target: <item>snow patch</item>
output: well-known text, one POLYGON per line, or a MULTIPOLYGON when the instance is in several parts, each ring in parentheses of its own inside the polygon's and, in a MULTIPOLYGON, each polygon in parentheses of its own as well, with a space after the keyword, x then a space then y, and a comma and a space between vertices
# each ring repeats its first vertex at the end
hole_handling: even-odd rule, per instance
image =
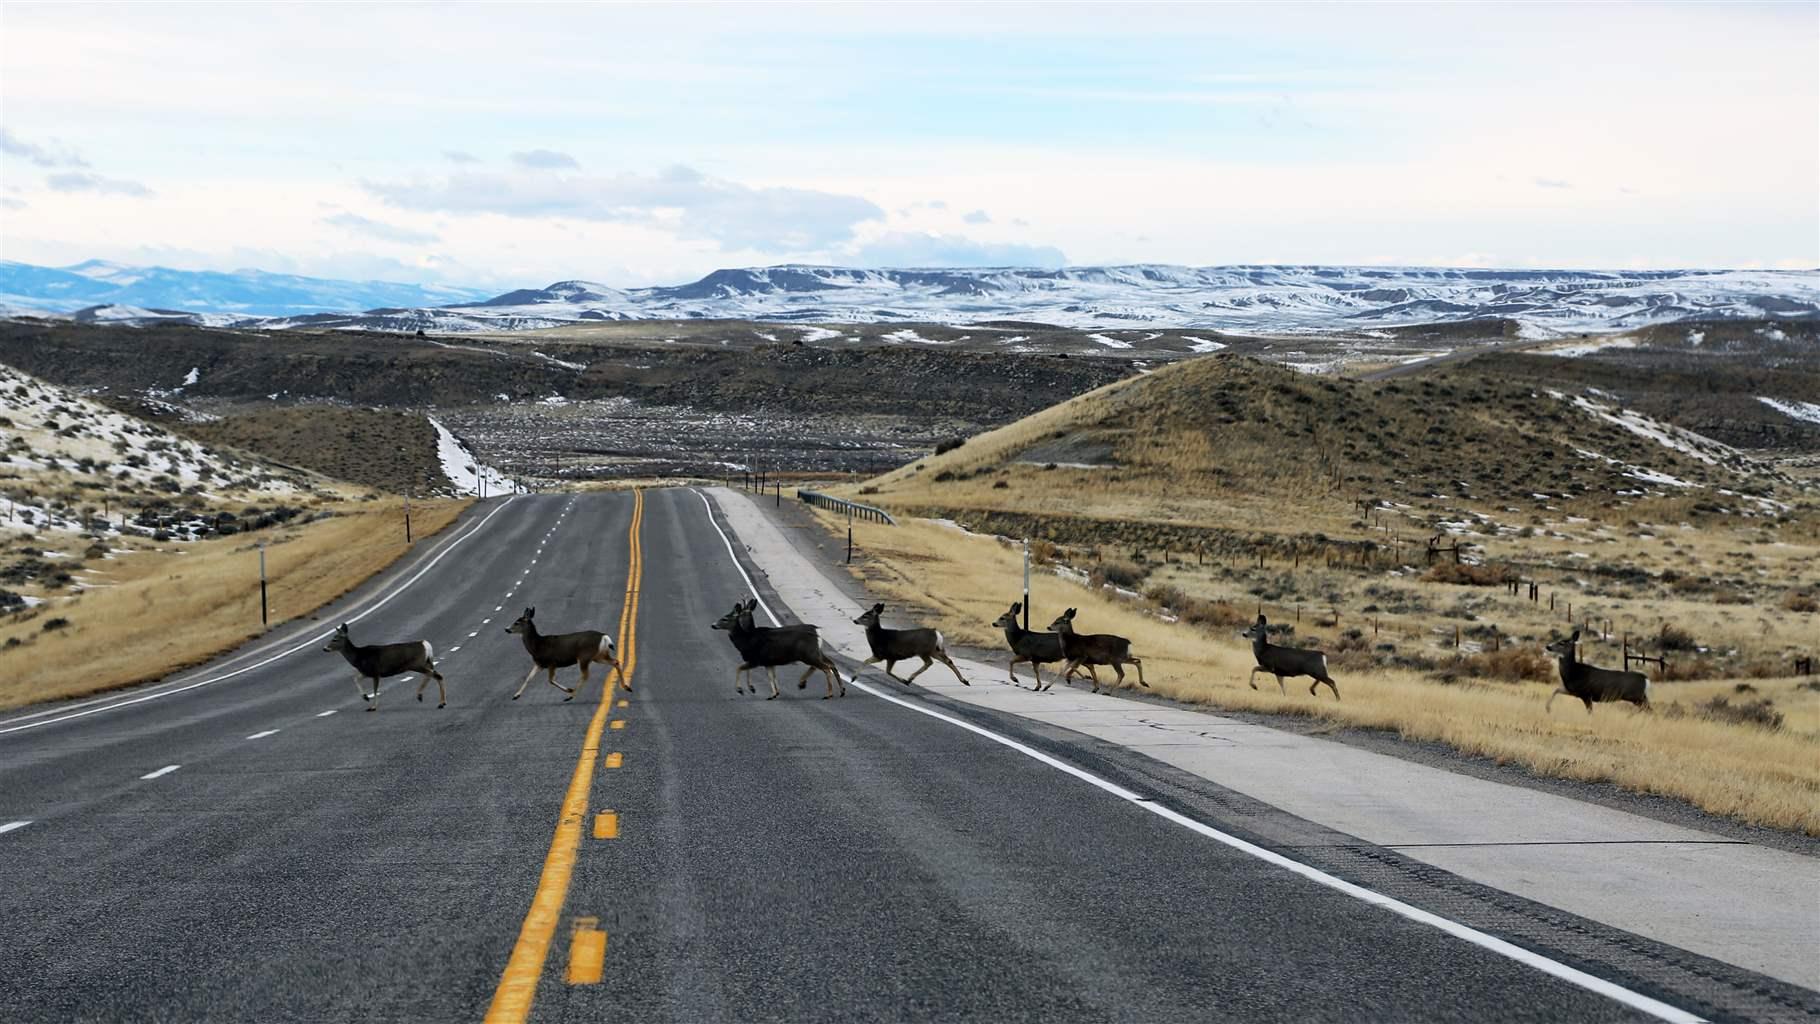
POLYGON ((1636 339, 1628 337, 1605 339, 1563 347, 1537 350, 1537 354, 1561 357, 1579 357, 1610 349, 1631 349, 1636 347, 1636 339))
POLYGON ((1115 349, 1128 349, 1132 347, 1131 343, 1097 333, 1088 335, 1088 339, 1102 346, 1115 349))
POLYGON ((1215 340, 1194 336, 1182 335, 1182 339, 1190 343, 1191 350, 1197 353, 1209 353, 1219 351, 1228 347, 1226 343, 1215 340))
POLYGON ((1758 401, 1783 414, 1795 419, 1820 425, 1820 403, 1783 400, 1765 396, 1758 396, 1758 401))
POLYGON ((436 431, 438 439, 438 456, 444 475, 451 481, 457 495, 481 495, 483 483, 486 495, 520 493, 523 488, 498 470, 481 462, 475 454, 434 417, 429 417, 429 422, 436 431))

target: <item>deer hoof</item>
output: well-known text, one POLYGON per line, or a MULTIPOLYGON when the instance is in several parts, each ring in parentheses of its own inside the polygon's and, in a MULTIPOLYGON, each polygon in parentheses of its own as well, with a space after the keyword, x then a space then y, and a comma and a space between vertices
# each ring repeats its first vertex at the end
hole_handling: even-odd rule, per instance
POLYGON ((572 701, 574 696, 573 691, 570 691, 568 695, 564 697, 564 702, 572 701))
POLYGON ((424 699, 422 694, 417 694, 416 698, 420 703, 424 699))
POLYGON ((835 695, 832 694, 825 694, 822 699, 829 699, 835 695))
POLYGON ((515 701, 518 700, 521 695, 516 693, 511 699, 515 701))
POLYGON ((370 712, 377 711, 376 706, 367 706, 366 711, 370 712))
POLYGON ((778 698, 779 694, 774 693, 765 699, 769 700, 773 700, 778 698))
POLYGON ((438 709, 446 708, 446 702, 444 703, 439 703, 437 706, 438 709))
POLYGON ((798 689, 806 689, 806 679, 798 682, 798 689))

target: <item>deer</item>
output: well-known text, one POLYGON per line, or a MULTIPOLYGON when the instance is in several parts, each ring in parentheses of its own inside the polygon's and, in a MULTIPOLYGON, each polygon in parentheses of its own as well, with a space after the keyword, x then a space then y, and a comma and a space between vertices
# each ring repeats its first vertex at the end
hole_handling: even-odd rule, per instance
POLYGON ((711 628, 725 631, 743 659, 735 671, 736 693, 757 692, 756 684, 750 682, 750 670, 757 667, 767 668, 772 692, 767 700, 777 699, 780 694, 775 671, 778 666, 800 664, 807 666, 797 685, 799 689, 806 688, 808 678, 814 671, 821 670, 828 679, 828 691, 822 699, 837 696, 846 696, 845 683, 833 662, 822 649, 817 627, 811 624, 799 624, 773 627, 759 627, 754 624, 753 612, 758 601, 754 598, 735 605, 729 613, 712 624, 711 628), (746 682, 742 686, 742 673, 746 682))
POLYGON ((1131 654, 1129 639, 1109 634, 1076 634, 1073 629, 1073 621, 1078 609, 1069 608, 1048 627, 1058 635, 1065 657, 1064 682, 1079 668, 1086 667, 1092 676, 1093 693, 1100 692, 1097 676, 1092 670, 1094 666, 1107 665, 1112 667, 1116 675, 1115 682, 1107 686, 1108 692, 1124 683, 1123 664, 1133 664, 1137 669, 1139 682, 1145 688, 1149 687, 1143 677, 1142 660, 1131 654))
POLYGON ((586 630, 562 634, 541 635, 534 623, 535 607, 527 607, 519 618, 506 628, 505 633, 521 635, 526 649, 533 661, 533 666, 511 699, 518 700, 533 676, 541 669, 546 671, 549 684, 565 692, 564 702, 572 700, 577 690, 587 684, 591 664, 597 662, 611 665, 619 674, 621 688, 630 692, 632 688, 617 657, 614 642, 610 636, 600 631, 586 630), (581 679, 576 688, 565 687, 556 681, 556 670, 571 665, 578 666, 581 679))
POLYGON ((1576 628, 1570 636, 1550 642, 1544 649, 1558 658, 1561 686, 1551 693, 1545 707, 1545 715, 1549 712, 1556 697, 1566 695, 1583 700, 1588 715, 1592 713, 1594 703, 1624 701, 1631 703, 1642 710, 1650 710, 1648 695, 1650 682, 1642 672, 1601 668, 1579 661, 1576 650, 1582 631, 1576 628))
POLYGON ((1251 640, 1255 664, 1247 683, 1256 691, 1255 675, 1261 671, 1275 675, 1281 693, 1286 696, 1285 678, 1304 676, 1312 678, 1309 690, 1311 696, 1318 696, 1318 686, 1324 683, 1331 689, 1337 701, 1341 700, 1336 685, 1328 672, 1325 653, 1317 650, 1273 645, 1267 640, 1267 620, 1261 613, 1253 625, 1239 634, 1243 638, 1251 640))
MULTIPOLYGON (((1066 660, 1058 633, 1025 630, 1018 620, 1023 607, 1021 602, 1014 602, 1006 613, 992 623, 1003 630, 1012 655, 1008 668, 1012 683, 1021 687, 1015 674, 1015 666, 1020 663, 1029 663, 1037 680, 1033 691, 1039 692, 1047 688, 1040 677, 1040 664, 1066 660)), ((1093 665, 1086 666, 1097 686, 1097 671, 1093 665)))
POLYGON ((865 627, 865 635, 872 654, 864 663, 873 664, 884 661, 884 673, 908 686, 937 660, 946 665, 963 685, 970 685, 946 652, 944 639, 939 631, 927 628, 901 630, 885 628, 880 623, 885 604, 877 603, 852 621, 865 627), (919 657, 923 664, 907 678, 899 678, 892 670, 895 662, 919 657))
POLYGON ((323 652, 340 652, 357 671, 356 685, 363 701, 369 702, 367 712, 377 711, 381 678, 412 672, 420 673, 421 677, 416 693, 417 700, 422 702, 424 689, 432 678, 437 682, 439 695, 438 709, 446 707, 446 694, 443 677, 436 669, 433 662, 433 648, 429 641, 420 641, 362 646, 352 642, 347 623, 341 623, 330 637, 323 652), (372 692, 368 693, 362 682, 368 679, 372 680, 372 692))

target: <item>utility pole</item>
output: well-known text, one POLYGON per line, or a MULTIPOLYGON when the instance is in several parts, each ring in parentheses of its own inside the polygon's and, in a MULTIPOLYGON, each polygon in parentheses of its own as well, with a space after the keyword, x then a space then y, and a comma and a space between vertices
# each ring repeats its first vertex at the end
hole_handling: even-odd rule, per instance
POLYGON ((262 539, 259 544, 260 586, 262 627, 269 624, 268 596, 266 562, 266 541, 262 539))
POLYGON ((408 490, 404 500, 404 521, 405 533, 407 545, 412 544, 412 535, 410 515, 410 495, 408 490))
POLYGON ((1030 549, 1028 536, 1023 541, 1023 628, 1028 632, 1030 620, 1030 549))

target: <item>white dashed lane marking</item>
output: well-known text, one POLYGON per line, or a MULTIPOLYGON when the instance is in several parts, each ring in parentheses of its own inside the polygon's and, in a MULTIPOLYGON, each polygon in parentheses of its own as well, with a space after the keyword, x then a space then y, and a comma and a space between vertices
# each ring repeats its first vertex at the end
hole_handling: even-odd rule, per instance
POLYGON ((254 740, 273 735, 281 730, 276 729, 272 729, 259 732, 246 737, 247 740, 254 740))
POLYGON ((2 834, 22 828, 31 823, 28 819, 21 821, 16 821, 0 823, 0 834, 2 834))
POLYGON ((179 769, 182 766, 173 764, 161 768, 141 776, 141 780, 152 780, 171 773, 179 769))
POLYGON ((318 713, 315 717, 321 718, 330 716, 336 713, 338 709, 331 709, 318 713))

